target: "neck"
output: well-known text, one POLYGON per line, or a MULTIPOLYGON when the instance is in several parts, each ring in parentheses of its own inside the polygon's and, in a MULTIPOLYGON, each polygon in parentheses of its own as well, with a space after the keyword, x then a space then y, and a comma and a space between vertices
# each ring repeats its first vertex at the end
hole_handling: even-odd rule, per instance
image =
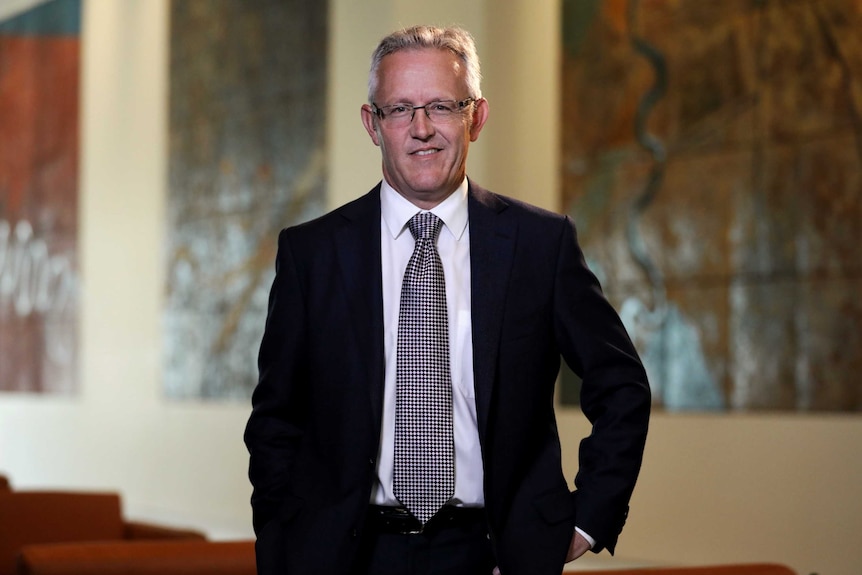
POLYGON ((403 192, 390 184, 390 186, 400 195, 417 207, 423 210, 429 210, 435 207, 444 201, 454 193, 460 186, 460 184, 448 190, 437 191, 424 194, 414 192, 410 194, 403 192))

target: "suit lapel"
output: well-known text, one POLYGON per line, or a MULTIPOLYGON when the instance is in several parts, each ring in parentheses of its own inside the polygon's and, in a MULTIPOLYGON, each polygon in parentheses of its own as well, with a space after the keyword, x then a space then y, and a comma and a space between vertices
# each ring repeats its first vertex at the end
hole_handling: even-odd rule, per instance
POLYGON ((517 233, 517 222, 506 209, 509 205, 498 196, 492 194, 471 182, 468 207, 469 211, 471 277, 471 307, 473 342, 474 381, 480 437, 484 442, 495 378, 503 311, 517 233))
POLYGON ((364 358, 364 366, 356 369, 365 369, 365 376, 368 383, 372 418, 375 431, 379 435, 380 428, 384 379, 384 352, 381 257, 380 248, 380 185, 361 198, 345 206, 341 211, 343 222, 336 232, 334 239, 339 267, 344 282, 349 308, 351 326, 344 326, 355 331, 354 340, 360 348, 358 356, 364 358))
MULTIPOLYGON (((508 204, 499 197, 470 182, 470 192, 468 202, 471 260, 471 292, 474 376, 479 431, 483 441, 487 427, 496 369, 503 310, 514 253, 518 222, 507 211, 508 204)), ((350 329, 354 330, 361 357, 366 358, 364 374, 368 381, 372 420, 378 435, 380 430, 384 377, 384 346, 382 300, 382 279, 380 245, 380 199, 378 186, 369 193, 342 209, 343 223, 337 230, 334 238, 339 268, 344 282, 350 311, 350 329)))

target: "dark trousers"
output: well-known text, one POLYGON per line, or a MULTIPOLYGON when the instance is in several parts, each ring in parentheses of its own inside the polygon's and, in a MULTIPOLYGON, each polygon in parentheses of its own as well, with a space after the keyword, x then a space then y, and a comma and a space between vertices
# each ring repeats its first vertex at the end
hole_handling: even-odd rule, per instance
POLYGON ((490 575, 496 563, 486 524, 482 521, 476 521, 468 524, 447 526, 422 533, 408 534, 394 533, 378 529, 372 524, 367 525, 362 540, 360 552, 351 575, 490 575))

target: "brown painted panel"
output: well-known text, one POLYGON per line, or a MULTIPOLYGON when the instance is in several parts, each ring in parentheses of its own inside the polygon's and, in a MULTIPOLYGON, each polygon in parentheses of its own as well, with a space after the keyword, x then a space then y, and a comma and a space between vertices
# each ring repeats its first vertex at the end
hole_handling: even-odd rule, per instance
POLYGON ((0 23, 0 391, 74 393, 78 387, 78 239, 79 109, 80 45, 77 29, 79 2, 62 0, 0 23))
POLYGON ((657 405, 677 409, 794 410, 860 411, 859 361, 862 324, 857 302, 862 271, 862 34, 862 1, 826 0, 819 2, 788 0, 701 2, 697 0, 610 2, 568 0, 563 2, 562 118, 562 205, 576 219, 586 254, 624 318, 647 318, 630 326, 650 371, 657 405), (705 381, 721 392, 717 397, 703 393, 705 381), (681 373, 697 374, 678 388, 681 373))

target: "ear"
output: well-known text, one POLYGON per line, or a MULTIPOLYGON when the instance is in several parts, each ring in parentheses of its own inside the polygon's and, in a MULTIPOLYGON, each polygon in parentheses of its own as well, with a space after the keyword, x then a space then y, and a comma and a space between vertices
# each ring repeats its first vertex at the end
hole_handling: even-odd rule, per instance
POLYGON ((470 138, 471 142, 476 141, 488 117, 489 111, 489 106, 487 100, 483 98, 479 98, 475 103, 470 130, 470 138))
POLYGON ((361 117, 363 125, 376 146, 380 146, 379 136, 376 129, 376 121, 377 117, 374 113, 370 105, 364 104, 361 108, 361 117))

